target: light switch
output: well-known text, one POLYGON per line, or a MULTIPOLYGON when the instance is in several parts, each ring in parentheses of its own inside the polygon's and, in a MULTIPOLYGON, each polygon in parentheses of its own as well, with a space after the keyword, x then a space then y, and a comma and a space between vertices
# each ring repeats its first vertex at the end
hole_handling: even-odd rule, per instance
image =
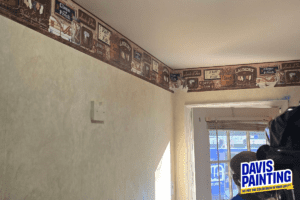
POLYGON ((106 107, 104 103, 103 102, 91 101, 91 121, 94 123, 104 123, 105 116, 106 112, 106 107))

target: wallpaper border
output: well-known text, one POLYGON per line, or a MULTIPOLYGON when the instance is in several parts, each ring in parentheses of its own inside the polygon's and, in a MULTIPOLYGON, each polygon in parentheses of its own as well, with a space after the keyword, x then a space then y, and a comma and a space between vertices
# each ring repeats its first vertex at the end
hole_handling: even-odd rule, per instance
MULTIPOLYGON (((0 7, 0 15, 9 19, 13 20, 13 21, 25 26, 26 27, 38 32, 52 39, 62 43, 77 50, 90 56, 98 60, 106 63, 116 68, 128 73, 145 81, 161 88, 172 93, 174 93, 174 91, 167 88, 161 85, 154 83, 146 78, 131 71, 126 70, 114 65, 108 61, 99 59, 99 58, 89 51, 85 49, 80 46, 75 44, 49 32, 36 26, 33 24, 15 15, 2 7, 0 7)), ((125 38, 136 45, 136 44, 124 36, 125 38)), ((146 51, 143 48, 143 52, 144 51, 151 55, 151 54, 146 51)), ((79 4, 73 1, 72 2, 74 3, 79 5, 79 4)), ((167 66, 170 70, 172 70, 171 68, 167 66)), ((108 26, 112 29, 109 25, 105 23, 108 26)), ((153 56, 156 60, 160 60, 158 59, 157 59, 153 56)), ((117 30, 116 32, 120 34, 117 30)), ((163 64, 165 63, 160 62, 163 64)))
POLYGON ((27 27, 53 39, 112 66, 150 83, 159 87, 172 93, 177 89, 187 89, 187 92, 200 92, 230 90, 279 87, 300 86, 300 60, 279 61, 219 66, 204 67, 181 69, 173 69, 168 66, 119 32, 92 13, 87 10, 76 2, 72 0, 0 0, 0 15, 1 15, 27 27))

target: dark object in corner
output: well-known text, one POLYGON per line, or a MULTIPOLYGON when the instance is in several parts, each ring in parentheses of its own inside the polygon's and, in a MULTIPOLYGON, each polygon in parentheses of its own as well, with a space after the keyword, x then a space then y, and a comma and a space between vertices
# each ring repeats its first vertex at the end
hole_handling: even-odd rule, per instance
POLYGON ((283 149, 288 150, 300 150, 300 106, 296 107, 291 107, 292 110, 288 110, 276 118, 271 122, 270 131, 270 145, 271 147, 283 149))
POLYGON ((293 173, 293 180, 294 190, 284 190, 276 191, 277 193, 282 192, 285 194, 285 200, 296 200, 300 199, 300 106, 296 107, 291 107, 285 112, 270 122, 270 145, 264 145, 260 147, 257 151, 256 156, 258 160, 272 159, 275 164, 275 170, 291 169, 293 173))

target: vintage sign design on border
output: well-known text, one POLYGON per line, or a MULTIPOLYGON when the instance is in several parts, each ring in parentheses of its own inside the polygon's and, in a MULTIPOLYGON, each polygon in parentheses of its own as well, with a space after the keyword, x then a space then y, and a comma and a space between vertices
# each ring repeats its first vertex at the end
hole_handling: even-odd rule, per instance
POLYGON ((149 64, 150 66, 151 64, 151 56, 144 52, 143 53, 143 61, 149 64))
POLYGON ((0 0, 0 8, 3 8, 7 10, 11 13, 15 14, 16 15, 20 13, 20 3, 19 5, 20 1, 19 3, 20 0, 0 0))
POLYGON ((19 0, 0 0, 0 8, 3 8, 7 10, 11 13, 15 14, 16 16, 20 11, 19 0))
POLYGON ((145 77, 150 78, 150 65, 148 63, 144 63, 144 75, 145 77))
POLYGON ((55 0, 55 13, 56 13, 60 16, 67 20, 72 21, 75 16, 75 11, 66 5, 61 2, 57 0, 55 0))
POLYGON ((286 84, 300 83, 300 70, 286 70, 285 73, 286 80, 286 84))
POLYGON ((256 78, 256 86, 257 84, 260 88, 273 87, 276 85, 277 81, 277 79, 275 75, 271 75, 267 76, 263 76, 259 78, 256 78))
POLYGON ((169 76, 170 77, 169 73, 170 75, 169 69, 166 67, 164 67, 162 71, 161 78, 161 84, 166 85, 164 86, 169 86, 169 78, 170 80, 169 76))
POLYGON ((175 74, 171 73, 170 76, 170 80, 173 82, 177 82, 179 77, 180 77, 180 74, 179 73, 175 74))
POLYGON ((120 64, 124 67, 130 70, 131 69, 132 55, 132 48, 130 44, 129 44, 127 40, 123 39, 121 39, 119 44, 120 54, 120 64))
POLYGON ((77 21, 73 20, 71 24, 71 41, 74 43, 78 45, 80 45, 81 28, 80 24, 77 21))
POLYGON ((151 81, 155 83, 156 83, 158 78, 158 74, 156 72, 152 71, 150 72, 151 74, 151 81))
POLYGON ((110 59, 110 47, 106 46, 105 47, 106 56, 105 57, 108 62, 110 59))
POLYGON ((92 50, 93 42, 93 35, 92 31, 84 27, 82 27, 81 30, 82 30, 81 35, 81 44, 82 46, 87 48, 91 50, 92 50))
POLYGON ((48 31, 51 33, 61 37, 62 38, 66 40, 71 41, 71 27, 67 21, 54 15, 50 17, 49 22, 49 27, 48 31))
POLYGON ((284 70, 281 69, 277 70, 275 77, 276 76, 277 83, 278 85, 282 85, 285 84, 286 80, 285 82, 285 74, 284 70))
POLYGON ((118 67, 119 67, 119 64, 116 63, 119 63, 120 56, 120 52, 119 45, 120 39, 118 35, 119 34, 115 34, 113 32, 111 36, 111 40, 110 55, 111 61, 115 62, 118 67))
POLYGON ((279 68, 278 66, 275 66, 271 67, 261 67, 259 68, 260 74, 260 75, 264 75, 275 74, 276 72, 279 68))
POLYGON ((183 71, 183 77, 192 77, 201 76, 201 70, 186 70, 188 71, 183 71))
POLYGON ((144 52, 143 53, 142 59, 144 67, 143 70, 144 68, 144 76, 149 79, 151 79, 151 56, 144 52))
POLYGON ((153 71, 157 73, 158 73, 158 66, 159 66, 158 62, 153 59, 153 71))
POLYGON ((142 67, 141 63, 133 61, 132 60, 131 67, 131 71, 137 74, 142 75, 143 75, 142 67))
POLYGON ((87 26, 93 30, 96 30, 96 20, 94 18, 87 14, 83 11, 80 8, 78 11, 78 18, 80 21, 82 23, 87 26))
POLYGON ((223 74, 225 75, 220 75, 221 79, 221 83, 220 81, 222 87, 228 87, 234 85, 235 81, 235 76, 232 74, 223 74))
POLYGON ((111 35, 111 31, 107 29, 107 28, 103 26, 99 23, 98 24, 98 40, 99 40, 110 46, 111 35))
POLYGON ((142 76, 144 76, 145 70, 143 67, 144 65, 144 63, 142 63, 142 53, 136 49, 134 47, 133 52, 133 59, 131 65, 131 71, 133 71, 133 72, 138 74, 142 76))
POLYGON ((134 50, 134 58, 137 62, 141 62, 142 58, 142 53, 138 51, 135 49, 134 50))
POLYGON ((282 69, 289 69, 300 68, 300 62, 295 62, 293 63, 283 63, 282 65, 282 69))
POLYGON ((204 70, 204 80, 217 80, 221 79, 220 75, 221 71, 221 69, 208 69, 204 70))
POLYGON ((30 19, 31 23, 36 24, 40 25, 38 26, 40 27, 47 30, 49 27, 49 21, 51 9, 51 0, 38 0, 34 1, 28 0, 19 0, 20 6, 20 15, 24 18, 30 19))
POLYGON ((93 40, 93 48, 96 55, 101 58, 105 58, 106 54, 105 48, 104 44, 96 40, 93 40))
POLYGON ((256 68, 248 66, 243 66, 235 69, 235 73, 236 77, 235 79, 237 87, 238 86, 256 86, 257 70, 256 68))
POLYGON ((198 87, 198 78, 189 78, 188 80, 187 78, 187 83, 188 89, 197 89, 198 87))
POLYGON ((217 85, 216 83, 215 85, 216 90, 218 88, 224 87, 226 88, 234 86, 235 82, 235 72, 233 67, 224 67, 220 73, 220 80, 217 85))
POLYGON ((207 91, 207 90, 211 90, 215 89, 215 86, 213 81, 200 81, 199 84, 200 90, 207 91))
POLYGON ((19 4, 19 0, 0 0, 0 5, 3 4, 7 6, 13 7, 14 8, 18 8, 19 4))

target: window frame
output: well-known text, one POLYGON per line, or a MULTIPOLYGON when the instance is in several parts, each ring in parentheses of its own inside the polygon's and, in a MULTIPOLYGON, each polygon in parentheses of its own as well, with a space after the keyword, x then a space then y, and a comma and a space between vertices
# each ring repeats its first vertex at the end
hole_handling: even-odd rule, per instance
POLYGON ((267 116, 273 119, 288 108, 288 99, 282 100, 271 99, 264 101, 240 101, 232 102, 210 103, 186 103, 184 106, 184 118, 185 124, 184 133, 186 142, 182 149, 186 152, 185 156, 178 153, 179 163, 188 166, 192 165, 192 168, 186 168, 184 167, 179 169, 179 174, 183 174, 178 179, 176 188, 186 188, 186 193, 182 192, 177 193, 188 199, 211 199, 211 189, 208 185, 211 179, 209 161, 209 140, 209 134, 207 128, 206 118, 209 117, 217 118, 224 117, 246 117, 244 118, 267 116), (238 114, 231 111, 235 108, 249 109, 253 108, 257 110, 267 108, 266 112, 257 112, 243 113, 238 114), (193 142, 194 144, 194 150, 190 148, 193 142), (220 109, 220 111, 216 111, 216 109, 220 109))
MULTIPOLYGON (((217 163, 220 167, 220 163, 226 163, 228 167, 229 188, 230 199, 234 198, 233 197, 233 182, 230 165, 231 157, 231 152, 230 135, 230 131, 239 131, 237 130, 227 130, 211 129, 207 129, 209 133, 211 131, 216 131, 217 150, 218 154, 218 156, 217 154, 218 159, 217 161, 213 161, 209 160, 209 164, 215 164, 217 163), (227 141, 227 160, 220 160, 219 157, 219 146, 218 141, 219 143, 218 136, 218 131, 226 131, 227 141)), ((250 132, 256 132, 254 131, 249 131, 241 130, 242 132, 246 132, 247 150, 247 151, 251 151, 251 144, 250 140, 251 140, 250 136, 250 132)), ((220 171, 218 176, 219 182, 219 200, 221 200, 221 192, 220 175, 220 171)), ((266 145, 268 142, 268 141, 265 134, 266 145)), ((255 131, 258 132, 263 132, 261 131, 255 131)), ((210 181, 210 186, 211 184, 211 179, 210 181)), ((219 171, 219 167, 217 168, 219 171)), ((225 176, 225 180, 226 182, 226 178, 225 176)), ((210 144, 210 141, 209 142, 210 144)))

